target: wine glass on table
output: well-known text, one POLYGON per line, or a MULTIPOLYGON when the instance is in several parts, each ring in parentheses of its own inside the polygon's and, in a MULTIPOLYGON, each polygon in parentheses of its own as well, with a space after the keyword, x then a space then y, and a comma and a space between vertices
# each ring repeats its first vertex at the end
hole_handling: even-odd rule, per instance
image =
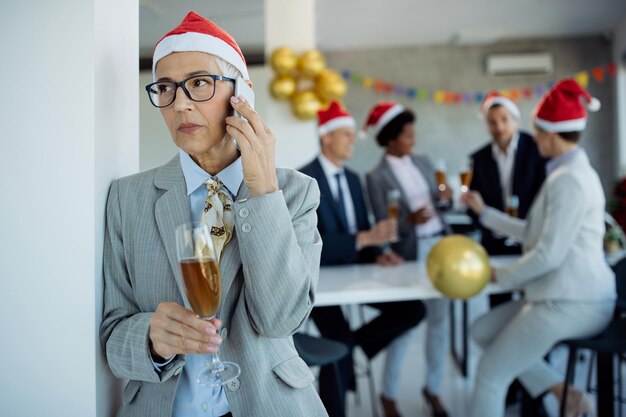
MULTIPOLYGON (((181 225, 175 230, 176 238, 177 256, 181 271, 186 296, 192 309, 198 317, 204 320, 210 320, 215 319, 220 305, 221 291, 221 282, 219 264, 211 236, 210 228, 206 225, 195 222, 190 222, 181 225)), ((218 386, 226 384, 239 376, 240 368, 235 362, 221 362, 217 353, 209 355, 210 360, 208 365, 197 374, 197 383, 204 386, 218 386)))

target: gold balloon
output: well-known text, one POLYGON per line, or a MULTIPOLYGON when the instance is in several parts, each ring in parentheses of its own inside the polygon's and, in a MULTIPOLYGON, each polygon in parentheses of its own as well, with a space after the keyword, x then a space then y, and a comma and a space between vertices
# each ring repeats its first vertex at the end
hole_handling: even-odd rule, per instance
POLYGON ((288 75, 281 75, 276 77, 271 81, 269 89, 272 96, 273 97, 278 100, 284 100, 289 98, 295 93, 297 85, 296 80, 292 76, 288 75))
POLYGON ((459 235, 451 235, 440 240, 432 249, 427 258, 427 267, 428 275, 434 287, 449 298, 462 299, 470 298, 480 292, 490 280, 491 270, 487 252, 480 244, 467 237, 459 235))
POLYGON ((307 120, 316 116, 321 104, 319 99, 313 91, 309 90, 301 91, 294 94, 291 99, 292 109, 295 116, 302 120, 307 120))
POLYGON ((326 69, 320 73, 317 79, 315 87, 316 94, 324 101, 329 101, 341 98, 346 94, 347 86, 340 74, 332 70, 326 69))
POLYGON ((274 50, 270 58, 270 63, 273 69, 277 75, 283 75, 288 74, 294 71, 296 67, 297 61, 297 57, 295 53, 292 49, 285 47, 281 47, 274 50))
POLYGON ((310 50, 303 53, 298 59, 297 66, 299 71, 302 76, 312 78, 316 77, 325 67, 325 61, 323 55, 319 51, 315 50, 310 50))

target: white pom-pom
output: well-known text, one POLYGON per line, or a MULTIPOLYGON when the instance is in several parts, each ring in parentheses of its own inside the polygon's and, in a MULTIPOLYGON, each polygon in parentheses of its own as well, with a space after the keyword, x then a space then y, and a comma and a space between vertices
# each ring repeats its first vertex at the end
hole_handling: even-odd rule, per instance
POLYGON ((587 105, 588 110, 592 112, 596 112, 596 111, 600 110, 601 106, 601 102, 596 98, 595 97, 591 97, 591 99, 587 105))
POLYGON ((358 135, 357 135, 360 140, 364 140, 367 139, 367 132, 364 130, 362 129, 358 131, 358 135))

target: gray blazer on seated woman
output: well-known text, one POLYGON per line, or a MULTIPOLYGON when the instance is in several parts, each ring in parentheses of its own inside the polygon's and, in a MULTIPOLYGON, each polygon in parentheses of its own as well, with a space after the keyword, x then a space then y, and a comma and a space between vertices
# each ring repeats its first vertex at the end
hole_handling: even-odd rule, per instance
MULTIPOLYGON (((526 220, 514 219, 499 211, 485 206, 479 193, 467 192, 462 199, 477 214, 485 227, 522 241, 523 255, 519 260, 507 266, 493 270, 493 280, 505 287, 524 289, 525 298, 498 306, 477 320, 473 329, 474 339, 485 349, 478 367, 470 417, 501 417, 504 413, 504 398, 508 384, 518 377, 530 394, 536 397, 548 391, 560 398, 563 391, 563 377, 550 368, 543 358, 553 345, 563 339, 587 337, 602 331, 612 317, 615 297, 615 282, 613 273, 606 263, 602 248, 605 201, 601 183, 584 150, 577 145, 586 122, 586 111, 581 98, 592 108, 598 102, 573 80, 567 79, 555 85, 540 102, 534 119, 537 145, 542 156, 552 158, 546 167, 547 178, 531 207, 526 220)), ((570 388, 566 410, 568 416, 594 415, 591 403, 580 391, 570 388)))

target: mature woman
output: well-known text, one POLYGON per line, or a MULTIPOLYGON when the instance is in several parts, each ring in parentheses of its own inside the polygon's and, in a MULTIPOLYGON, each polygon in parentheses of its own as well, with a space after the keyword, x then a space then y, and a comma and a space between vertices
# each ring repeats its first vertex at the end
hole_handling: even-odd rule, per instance
MULTIPOLYGON (((499 233, 516 238, 522 242, 523 256, 512 264, 493 271, 493 280, 507 288, 523 288, 526 298, 501 305, 477 320, 474 326, 474 338, 485 349, 478 367, 470 417, 502 417, 506 387, 517 377, 531 394, 536 397, 548 391, 561 398, 563 388, 562 377, 549 367, 543 358, 553 345, 563 339, 588 337, 602 330, 610 320, 614 309, 615 285, 613 273, 605 262, 602 248, 605 199, 599 178, 578 142, 586 123, 587 114, 582 99, 596 107, 597 102, 573 80, 567 79, 555 85, 539 103, 534 119, 537 145, 542 156, 551 158, 546 167, 547 177, 530 209, 526 220, 514 219, 497 210, 485 206, 479 193, 467 192, 462 200, 479 215, 483 225, 499 233)), ((594 415, 590 402, 579 390, 572 390, 568 396, 567 417, 594 415)))
POLYGON ((163 166, 113 182, 108 197, 104 260, 105 294, 101 342, 114 375, 128 380, 119 416, 155 417, 188 416, 327 416, 312 384, 314 379, 305 363, 297 355, 291 336, 310 313, 318 277, 321 247, 315 213, 320 194, 314 181, 294 171, 274 168, 275 139, 269 127, 242 97, 233 97, 235 79, 241 77, 250 84, 244 57, 233 38, 211 22, 190 11, 183 21, 156 44, 153 60, 155 82, 146 87, 153 105, 159 108, 179 153, 163 166), (175 227, 190 220, 199 220, 211 228, 219 250, 222 284, 220 316, 221 320, 203 321, 185 306, 180 273, 176 258, 175 227), (216 388, 199 385, 195 377, 218 348, 222 358, 240 364, 240 378, 216 388), (232 116, 233 109, 248 120, 232 116))
MULTIPOLYGON (((416 119, 413 112, 396 103, 381 102, 372 108, 366 121, 366 126, 372 130, 378 144, 385 149, 385 153, 377 167, 367 174, 367 186, 371 204, 377 221, 387 218, 390 191, 395 190, 399 191, 398 241, 392 244, 392 249, 407 260, 424 259, 430 249, 448 230, 437 208, 437 201, 441 199, 450 200, 450 191, 448 187, 443 191, 438 190, 435 180, 435 171, 427 156, 412 154, 415 143, 415 135, 414 124, 416 119)), ((446 417, 447 413, 439 396, 443 376, 447 341, 447 323, 448 301, 443 298, 424 301, 427 310, 426 371, 426 385, 422 390, 425 403, 435 417, 446 417)), ((397 415, 395 408, 401 363, 408 346, 410 333, 394 341, 388 350, 382 400, 387 417, 397 415)))

